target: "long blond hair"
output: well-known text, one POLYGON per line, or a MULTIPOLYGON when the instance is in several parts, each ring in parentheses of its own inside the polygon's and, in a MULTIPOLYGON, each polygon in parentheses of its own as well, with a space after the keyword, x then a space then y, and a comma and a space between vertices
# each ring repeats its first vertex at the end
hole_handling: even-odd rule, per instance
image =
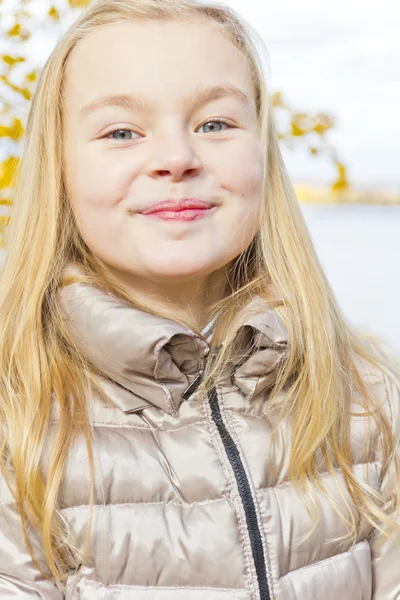
MULTIPOLYGON (((367 387, 356 365, 362 360, 392 379, 400 389, 400 383, 386 354, 350 328, 343 317, 317 257, 281 156, 271 103, 257 34, 229 7, 182 0, 100 0, 92 4, 61 38, 41 72, 29 115, 22 159, 16 180, 13 212, 7 235, 7 254, 1 277, 0 294, 0 378, 1 472, 10 482, 13 475, 17 505, 21 515, 26 544, 32 555, 26 523, 34 525, 42 535, 44 551, 54 580, 62 584, 73 568, 86 560, 89 543, 83 553, 70 538, 56 503, 69 449, 78 435, 84 435, 88 449, 91 485, 90 504, 93 500, 92 432, 88 421, 86 401, 93 371, 65 332, 56 299, 60 286, 66 283, 62 272, 71 258, 83 267, 84 280, 115 294, 144 310, 148 310, 116 283, 102 262, 92 254, 79 234, 63 182, 62 143, 64 73, 70 51, 88 34, 101 25, 146 19, 206 19, 217 27, 246 55, 253 80, 261 141, 265 150, 265 171, 259 230, 248 249, 236 260, 229 278, 229 293, 219 303, 210 307, 210 314, 220 311, 215 330, 213 346, 224 340, 222 351, 208 365, 200 391, 207 393, 233 355, 233 342, 237 328, 234 317, 256 294, 265 298, 282 316, 291 340, 269 401, 283 416, 290 417, 293 424, 290 451, 290 479, 306 486, 311 479, 320 480, 316 455, 321 452, 330 471, 340 470, 357 512, 376 528, 386 532, 395 521, 383 508, 382 499, 357 481, 353 474, 350 452, 350 402, 355 393, 364 399, 365 410, 376 421, 384 466, 395 461, 396 440, 384 410, 367 387), (41 459, 50 422, 51 407, 56 398, 61 413, 47 477, 41 472, 41 459)), ((349 506, 349 534, 355 539, 357 522, 349 506)), ((393 496, 392 510, 398 510, 398 493, 393 496)), ((182 324, 195 329, 195 324, 181 320, 182 324)), ((396 462, 396 483, 400 481, 396 462)))

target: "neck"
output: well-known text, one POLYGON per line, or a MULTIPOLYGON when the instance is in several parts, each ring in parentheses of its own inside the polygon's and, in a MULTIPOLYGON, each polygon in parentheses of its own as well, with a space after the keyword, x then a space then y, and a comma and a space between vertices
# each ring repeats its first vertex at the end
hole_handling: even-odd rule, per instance
POLYGON ((227 295, 229 264, 206 276, 182 282, 162 282, 146 279, 118 270, 113 267, 107 267, 112 274, 135 299, 150 310, 164 313, 172 320, 185 320, 193 330, 201 330, 208 322, 212 316, 212 307, 227 295))

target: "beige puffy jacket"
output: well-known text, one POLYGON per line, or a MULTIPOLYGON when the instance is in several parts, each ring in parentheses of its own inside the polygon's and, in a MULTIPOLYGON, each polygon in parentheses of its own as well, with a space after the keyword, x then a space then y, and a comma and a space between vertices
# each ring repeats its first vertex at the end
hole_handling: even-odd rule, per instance
MULTIPOLYGON (((79 577, 70 579, 66 593, 41 578, 24 547, 15 503, 4 483, 0 484, 0 599, 91 600, 393 600, 400 597, 400 548, 388 541, 375 551, 370 547, 374 534, 367 523, 361 523, 356 544, 343 545, 337 540, 345 531, 343 523, 323 494, 316 488, 322 517, 316 534, 304 544, 299 543, 312 526, 312 520, 288 477, 290 423, 282 423, 273 452, 274 470, 268 467, 270 433, 274 423, 268 408, 268 391, 287 347, 287 332, 274 309, 263 309, 246 324, 247 336, 255 341, 255 351, 225 378, 208 399, 201 402, 196 394, 196 377, 202 372, 209 349, 207 342, 180 324, 128 307, 110 295, 78 282, 62 290, 70 328, 90 359, 104 373, 102 384, 112 402, 93 397, 90 403, 95 435, 95 501, 90 564, 82 568, 79 577)), ((85 543, 88 524, 89 476, 85 443, 81 439, 71 450, 59 501, 64 518, 77 540, 85 543)), ((353 419, 352 448, 355 475, 378 488, 385 485, 377 455, 371 463, 362 451, 365 421, 353 419)), ((399 431, 399 398, 386 380, 371 372, 364 373, 373 382, 399 431)), ((350 500, 341 480, 325 473, 324 480, 330 494, 345 511, 342 494, 350 500)), ((40 540, 32 536, 35 555, 41 557, 40 540)), ((53 421, 59 418, 54 404, 53 421)))

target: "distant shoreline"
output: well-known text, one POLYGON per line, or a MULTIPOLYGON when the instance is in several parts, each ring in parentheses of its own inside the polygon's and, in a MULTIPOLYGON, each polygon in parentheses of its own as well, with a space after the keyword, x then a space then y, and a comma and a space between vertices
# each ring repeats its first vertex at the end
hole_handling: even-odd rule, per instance
POLYGON ((354 187, 340 193, 332 191, 328 186, 299 183, 294 183, 294 187, 298 201, 305 204, 358 204, 381 205, 400 205, 400 187, 396 190, 391 190, 375 188, 370 188, 362 189, 354 187))

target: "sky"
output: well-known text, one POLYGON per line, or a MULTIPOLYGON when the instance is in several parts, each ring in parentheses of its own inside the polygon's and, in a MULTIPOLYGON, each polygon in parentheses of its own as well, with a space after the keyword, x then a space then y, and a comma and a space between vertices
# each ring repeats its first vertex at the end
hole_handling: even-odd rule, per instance
MULTIPOLYGON (((327 138, 337 149, 340 157, 348 167, 351 184, 361 187, 377 187, 400 191, 400 34, 400 0, 338 0, 331 2, 320 0, 227 0, 226 4, 233 8, 260 34, 268 52, 269 62, 269 84, 272 91, 280 90, 288 104, 298 111, 325 111, 335 117, 336 125, 327 138)), ((328 158, 312 157, 300 147, 290 151, 282 145, 282 150, 289 173, 294 182, 315 182, 325 184, 336 179, 336 170, 328 158)), ((39 65, 44 62, 57 40, 58 32, 54 27, 43 30, 39 28, 29 43, 29 56, 39 65)), ((39 15, 48 4, 41 0, 32 0, 28 7, 39 15)), ((55 0, 55 4, 62 5, 67 0, 55 0)), ((13 0, 4 0, 4 4, 12 5, 13 0)))
MULTIPOLYGON (((400 0, 337 0, 330 2, 323 0, 273 0, 231 0, 227 3, 242 15, 261 35, 270 57, 270 83, 274 89, 280 89, 292 106, 301 109, 329 112, 336 116, 337 124, 331 138, 350 170, 350 176, 357 184, 392 186, 400 190, 400 121, 399 117, 400 97, 400 0)), ((319 159, 312 160, 302 153, 297 152, 284 157, 294 178, 324 179, 331 176, 331 165, 319 159)))

